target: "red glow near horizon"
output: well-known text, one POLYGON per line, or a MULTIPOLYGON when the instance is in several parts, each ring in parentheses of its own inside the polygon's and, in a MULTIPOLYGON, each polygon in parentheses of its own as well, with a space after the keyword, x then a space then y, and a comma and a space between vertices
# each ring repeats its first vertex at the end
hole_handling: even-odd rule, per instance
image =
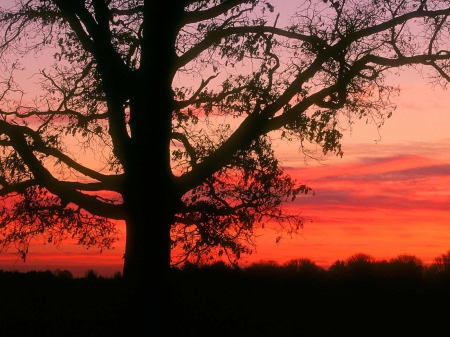
MULTIPOLYGON (((243 257, 241 264, 245 265, 263 259, 283 262, 295 258, 309 258, 325 268, 338 259, 343 260, 356 253, 363 252, 380 259, 388 259, 404 253, 414 254, 427 263, 450 248, 450 142, 448 142, 448 156, 438 157, 425 152, 420 155, 361 157, 340 164, 307 166, 299 168, 287 167, 286 172, 302 182, 306 182, 316 191, 315 195, 301 195, 294 202, 284 205, 289 212, 300 213, 305 219, 305 227, 292 237, 282 233, 283 239, 277 244, 274 239, 281 234, 268 225, 269 230, 258 230, 257 250, 251 255, 243 257)), ((125 226, 120 222, 119 227, 122 234, 114 249, 100 254, 94 248, 87 250, 68 241, 57 249, 54 245, 44 245, 37 240, 33 243, 25 264, 17 258, 12 247, 7 254, 0 254, 0 268, 7 270, 23 270, 68 269, 78 276, 82 276, 85 270, 94 269, 108 277, 122 268, 125 237, 125 226)), ((383 147, 378 147, 382 153, 383 147)))
POLYGON ((320 265, 328 266, 337 259, 347 259, 350 255, 360 252, 368 253, 379 259, 391 258, 403 253, 414 254, 423 259, 425 263, 431 263, 435 257, 446 251, 450 245, 450 214, 449 210, 450 198, 450 162, 448 157, 440 160, 425 156, 400 156, 380 158, 362 159, 350 164, 288 170, 293 175, 308 177, 308 182, 316 192, 315 197, 305 196, 300 198, 293 204, 286 206, 293 211, 300 210, 305 218, 313 221, 306 222, 300 237, 287 238, 278 245, 271 243, 269 237, 260 240, 261 249, 257 251, 260 258, 283 261, 295 257, 303 257, 310 258, 320 265))

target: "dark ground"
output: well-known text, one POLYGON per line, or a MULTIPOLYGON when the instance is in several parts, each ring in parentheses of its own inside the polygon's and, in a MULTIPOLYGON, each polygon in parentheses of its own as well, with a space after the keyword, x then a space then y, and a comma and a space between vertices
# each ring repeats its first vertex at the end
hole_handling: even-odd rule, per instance
MULTIPOLYGON (((172 275, 172 288, 173 298, 170 336, 447 336, 450 325, 450 283, 444 280, 434 281, 393 277, 389 278, 376 276, 332 277, 325 275, 282 275, 274 273, 245 273, 241 271, 195 270, 191 271, 174 271, 172 275)), ((127 295, 121 279, 68 279, 56 278, 49 272, 36 274, 0 273, 0 336, 134 336, 127 329, 127 295)))

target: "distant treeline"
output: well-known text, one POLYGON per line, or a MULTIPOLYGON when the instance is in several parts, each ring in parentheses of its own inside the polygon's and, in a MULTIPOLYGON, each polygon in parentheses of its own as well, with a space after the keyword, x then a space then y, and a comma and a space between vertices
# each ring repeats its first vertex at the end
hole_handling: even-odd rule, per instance
MULTIPOLYGON (((14 271, 8 271, 0 270, 0 279, 15 278, 27 278, 50 279, 56 279, 67 280, 76 279, 71 271, 67 270, 57 269, 53 271, 49 270, 41 271, 36 271, 34 270, 26 272, 14 271)), ((112 277, 105 277, 98 274, 98 272, 92 269, 89 269, 84 272, 84 276, 79 278, 86 279, 122 279, 122 273, 119 271, 115 272, 112 277)))
MULTIPOLYGON (((346 260, 337 260, 327 269, 317 265, 313 260, 307 258, 293 259, 283 263, 279 263, 273 260, 261 260, 244 267, 234 266, 223 261, 217 261, 206 264, 199 264, 188 262, 178 268, 172 268, 173 274, 202 272, 223 273, 243 273, 249 275, 316 277, 346 278, 350 277, 373 276, 389 278, 390 277, 401 277, 411 279, 425 279, 429 280, 450 279, 450 250, 435 258, 433 264, 425 265, 422 260, 414 255, 403 254, 388 260, 378 260, 370 255, 362 253, 354 254, 346 260)), ((31 271, 24 273, 17 271, 6 271, 0 270, 0 278, 17 277, 53 279, 74 279, 73 274, 68 270, 57 269, 53 271, 31 271)), ((88 269, 81 278, 88 279, 122 279, 122 273, 118 271, 111 277, 104 277, 100 275, 93 269, 88 269)))
POLYGON ((406 254, 399 255, 388 260, 378 260, 370 255, 362 253, 355 254, 351 256, 346 260, 337 260, 327 269, 319 266, 309 258, 293 259, 281 264, 272 260, 261 260, 250 265, 244 268, 235 267, 222 261, 217 261, 210 264, 195 264, 187 261, 180 269, 187 272, 198 271, 224 272, 229 271, 241 272, 251 275, 264 275, 318 277, 344 278, 373 276, 389 278, 403 277, 410 280, 417 279, 437 280, 442 279, 446 279, 450 280, 450 250, 445 253, 435 258, 433 263, 429 265, 425 265, 422 260, 414 255, 406 254))

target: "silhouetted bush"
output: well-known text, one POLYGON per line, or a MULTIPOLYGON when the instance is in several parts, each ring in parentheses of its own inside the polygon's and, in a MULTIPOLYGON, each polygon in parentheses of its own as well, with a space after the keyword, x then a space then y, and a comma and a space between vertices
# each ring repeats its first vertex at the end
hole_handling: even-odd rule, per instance
POLYGON ((330 277, 335 278, 341 279, 346 277, 349 276, 350 272, 346 262, 340 260, 336 260, 329 268, 327 272, 330 277))
POLYGON ((253 274, 268 274, 266 275, 272 274, 272 275, 276 274, 280 275, 280 273, 283 269, 278 263, 278 262, 271 260, 261 260, 251 264, 251 265, 246 268, 245 267, 246 272, 253 274))
POLYGON ((84 274, 84 278, 91 280, 96 279, 99 277, 97 272, 96 271, 92 269, 87 269, 89 270, 86 270, 84 274))
POLYGON ((362 253, 358 253, 353 255, 347 259, 346 264, 352 276, 361 276, 365 277, 369 276, 373 276, 375 272, 375 262, 376 262, 375 258, 367 254, 362 253))
POLYGON ((426 280, 433 282, 441 282, 450 283, 450 249, 446 253, 442 254, 435 258, 433 263, 425 268, 424 273, 426 280))
POLYGON ((444 275, 448 277, 450 277, 450 250, 449 250, 444 254, 442 254, 434 259, 435 262, 431 265, 435 265, 436 268, 439 274, 444 275))
POLYGON ((306 258, 301 259, 293 259, 283 264, 283 268, 288 274, 297 276, 302 277, 317 277, 324 276, 325 272, 323 268, 316 265, 314 261, 306 258))
POLYGON ((68 270, 64 270, 56 269, 53 273, 53 274, 56 278, 63 279, 73 279, 73 274, 68 270))
POLYGON ((423 261, 414 255, 403 254, 394 258, 389 261, 389 275, 394 278, 399 278, 402 280, 407 279, 411 281, 417 281, 423 279, 424 271, 423 261))
POLYGON ((231 272, 234 269, 231 265, 227 264, 223 261, 215 261, 214 263, 207 265, 203 265, 201 269, 208 271, 208 272, 223 273, 231 272))

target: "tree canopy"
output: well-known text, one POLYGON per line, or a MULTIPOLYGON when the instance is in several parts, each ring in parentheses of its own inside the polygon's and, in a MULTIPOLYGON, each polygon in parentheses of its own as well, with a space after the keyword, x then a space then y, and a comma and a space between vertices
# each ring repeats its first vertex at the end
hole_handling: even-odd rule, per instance
POLYGON ((295 142, 308 155, 309 144, 317 144, 325 153, 333 152, 342 157, 341 132, 354 118, 368 118, 381 125, 394 109, 391 98, 398 90, 384 82, 390 70, 406 66, 429 69, 432 81, 439 83, 449 80, 449 25, 450 3, 446 1, 381 0, 299 1, 290 18, 279 17, 273 4, 264 0, 190 0, 168 1, 126 0, 16 0, 0 11, 0 57, 2 69, 0 104, 0 177, 2 204, 0 215, 1 244, 4 249, 14 244, 25 259, 31 239, 38 236, 55 243, 72 236, 85 246, 110 247, 118 237, 113 220, 125 220, 127 228, 124 277, 143 264, 169 265, 170 249, 183 253, 172 257, 172 263, 224 253, 233 262, 253 248, 254 230, 273 220, 290 232, 302 227, 301 216, 287 213, 282 204, 311 189, 288 176, 275 156, 273 146, 274 139, 295 142), (34 79, 41 90, 35 97, 28 97, 20 85, 21 57, 39 54, 50 51, 54 60, 51 67, 41 69, 34 79))

